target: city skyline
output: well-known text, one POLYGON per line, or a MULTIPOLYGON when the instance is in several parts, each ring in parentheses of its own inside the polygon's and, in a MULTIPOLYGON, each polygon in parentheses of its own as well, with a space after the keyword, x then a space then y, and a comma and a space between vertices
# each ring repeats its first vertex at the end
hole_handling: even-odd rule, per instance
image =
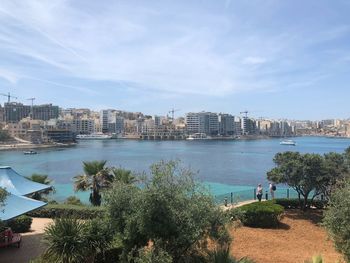
MULTIPOLYGON (((350 79, 349 69, 350 57, 350 19, 347 14, 350 9, 349 3, 345 1, 306 2, 300 1, 225 1, 165 1, 161 3, 154 1, 107 1, 100 3, 89 1, 1 1, 0 9, 0 93, 10 92, 19 98, 19 102, 28 103, 27 98, 36 97, 36 104, 55 103, 65 108, 80 107, 95 109, 116 108, 129 111, 139 111, 155 115, 164 115, 173 107, 181 109, 180 114, 205 110, 215 112, 226 112, 236 114, 247 109, 254 117, 318 120, 332 118, 349 119, 348 101, 350 90, 347 86, 350 79)), ((3 97, 1 105, 7 100, 3 97)))

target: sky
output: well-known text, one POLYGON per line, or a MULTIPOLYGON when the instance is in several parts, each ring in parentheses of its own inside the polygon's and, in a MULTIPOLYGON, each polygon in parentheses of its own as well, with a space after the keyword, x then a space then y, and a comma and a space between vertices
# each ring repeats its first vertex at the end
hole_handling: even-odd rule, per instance
MULTIPOLYGON (((141 111, 147 114, 165 115, 173 108, 178 109, 175 115, 183 115, 187 112, 203 111, 222 112, 239 115, 241 111, 249 110, 249 116, 260 117, 302 119, 350 118, 350 1, 344 0, 248 0, 142 0, 0 0, 0 93, 10 93, 17 97, 14 101, 30 104, 29 98, 35 97, 35 104, 53 103, 62 107, 83 107, 97 110, 111 108, 129 111, 141 111)), ((0 96, 1 105, 8 100, 5 96, 0 96)))

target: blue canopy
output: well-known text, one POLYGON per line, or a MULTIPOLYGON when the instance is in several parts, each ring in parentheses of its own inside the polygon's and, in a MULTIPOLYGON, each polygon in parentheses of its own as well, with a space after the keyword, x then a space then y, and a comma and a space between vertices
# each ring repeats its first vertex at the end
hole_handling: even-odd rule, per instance
POLYGON ((0 166, 0 187, 4 188, 7 192, 17 195, 26 195, 47 189, 49 189, 51 186, 34 182, 29 180, 15 172, 11 167, 7 166, 0 166))
POLYGON ((47 189, 49 189, 51 186, 34 182, 20 175, 16 172, 9 166, 0 166, 0 187, 5 189, 9 193, 5 200, 5 205, 2 207, 0 207, 0 220, 8 220, 31 211, 39 208, 47 204, 46 203, 25 197, 26 195, 47 189))
POLYGON ((19 196, 12 194, 10 194, 6 197, 5 202, 5 206, 1 207, 0 210, 0 220, 4 220, 3 221, 11 219, 28 212, 39 208, 45 206, 46 204, 45 202, 34 200, 23 196, 19 196))

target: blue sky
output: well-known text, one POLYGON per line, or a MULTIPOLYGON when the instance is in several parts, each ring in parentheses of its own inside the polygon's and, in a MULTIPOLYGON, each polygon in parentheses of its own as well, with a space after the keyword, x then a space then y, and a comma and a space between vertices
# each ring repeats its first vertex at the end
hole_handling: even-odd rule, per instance
MULTIPOLYGON (((0 5, 0 93, 12 92, 22 102, 29 104, 28 98, 36 97, 35 103, 52 103, 65 107, 88 107, 93 109, 112 108, 164 115, 174 107, 182 110, 177 114, 203 110, 236 114, 247 109, 256 117, 303 119, 350 118, 350 2, 346 0, 331 1, 307 0, 262 1, 208 0, 148 1, 124 0, 103 1, 85 0, 1 0, 0 5)), ((5 102, 7 98, 1 97, 0 102, 5 102)))

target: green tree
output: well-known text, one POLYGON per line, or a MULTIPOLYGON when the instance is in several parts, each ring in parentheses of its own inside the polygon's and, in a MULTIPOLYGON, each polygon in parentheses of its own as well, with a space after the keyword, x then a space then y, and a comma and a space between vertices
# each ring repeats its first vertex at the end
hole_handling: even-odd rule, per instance
POLYGON ((137 258, 137 251, 152 242, 154 248, 166 252, 176 262, 182 262, 186 258, 204 251, 207 247, 207 238, 210 237, 223 242, 230 240, 225 227, 226 221, 222 211, 216 205, 212 196, 202 186, 195 182, 193 172, 188 169, 181 168, 176 161, 155 163, 151 168, 150 179, 146 181, 144 187, 141 189, 133 185, 115 182, 106 195, 106 203, 112 224, 123 248, 123 254, 124 258, 134 252, 137 258))
POLYGON ((274 160, 276 167, 267 173, 268 180, 278 183, 288 184, 291 187, 298 193, 298 196, 302 209, 306 209, 309 196, 312 194, 311 200, 312 199, 324 192, 325 187, 329 182, 330 173, 327 171, 323 157, 317 154, 301 154, 298 152, 285 152, 276 154, 274 160))
POLYGON ((11 137, 8 133, 8 132, 4 130, 0 130, 0 141, 7 141, 11 139, 11 137))
POLYGON ((136 182, 137 182, 137 177, 133 175, 132 171, 121 168, 112 168, 111 170, 114 176, 114 178, 113 180, 124 183, 125 184, 132 184, 136 182))
MULTIPOLYGON (((26 178, 34 182, 42 184, 48 185, 52 184, 52 179, 51 181, 48 177, 48 175, 42 174, 33 173, 31 176, 27 177, 26 178)), ((41 191, 33 193, 30 197, 37 200, 47 200, 43 198, 43 194, 44 195, 46 196, 55 191, 54 187, 51 186, 51 188, 41 191)))
POLYGON ((324 224, 328 230, 329 234, 333 238, 336 248, 344 255, 347 262, 350 262, 350 203, 350 177, 338 182, 337 186, 331 195, 330 200, 329 206, 325 213, 324 220, 324 224))
POLYGON ((92 161, 90 162, 83 162, 83 166, 84 174, 76 176, 74 178, 75 191, 84 191, 91 190, 89 201, 95 206, 101 206, 101 190, 109 186, 113 180, 113 175, 111 175, 109 171, 105 166, 107 161, 92 161))

